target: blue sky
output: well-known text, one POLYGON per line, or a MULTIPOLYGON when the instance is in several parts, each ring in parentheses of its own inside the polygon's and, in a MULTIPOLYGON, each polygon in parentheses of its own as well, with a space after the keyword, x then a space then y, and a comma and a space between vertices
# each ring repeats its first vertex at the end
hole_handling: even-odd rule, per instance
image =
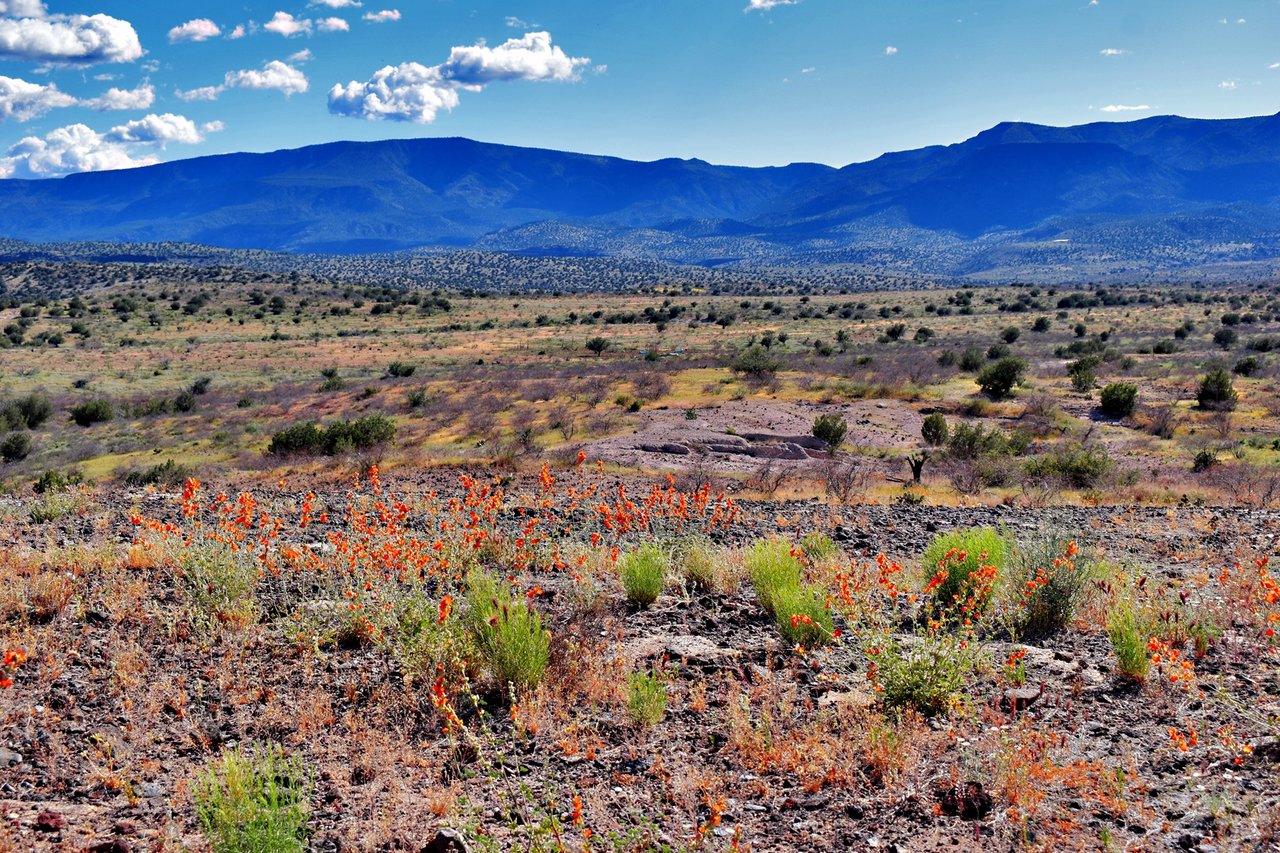
POLYGON ((0 177, 38 177, 231 151, 262 151, 342 139, 443 135, 646 159, 674 156, 750 165, 811 161, 842 165, 894 150, 958 141, 1004 119, 1069 124, 1171 113, 1204 118, 1267 114, 1280 110, 1280 4, 1272 0, 979 0, 964 3, 947 0, 523 0, 311 0, 235 2, 149 0, 0 0, 0 177))

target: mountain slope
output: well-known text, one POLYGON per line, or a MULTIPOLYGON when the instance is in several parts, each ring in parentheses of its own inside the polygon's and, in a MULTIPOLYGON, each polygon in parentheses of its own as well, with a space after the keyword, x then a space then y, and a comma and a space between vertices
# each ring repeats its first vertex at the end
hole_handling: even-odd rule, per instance
POLYGON ((982 275, 984 268, 1015 276, 1019 268, 1157 270, 1280 258, 1280 115, 1226 120, 1162 117, 1063 128, 1005 122, 960 143, 895 153, 839 169, 809 163, 769 169, 718 166, 695 160, 632 161, 446 138, 330 144, 264 154, 234 154, 179 161, 131 171, 84 174, 51 181, 0 181, 0 236, 37 241, 97 240, 131 242, 184 241, 222 247, 345 254, 434 246, 553 255, 606 255, 714 265, 869 264, 925 274, 982 275))

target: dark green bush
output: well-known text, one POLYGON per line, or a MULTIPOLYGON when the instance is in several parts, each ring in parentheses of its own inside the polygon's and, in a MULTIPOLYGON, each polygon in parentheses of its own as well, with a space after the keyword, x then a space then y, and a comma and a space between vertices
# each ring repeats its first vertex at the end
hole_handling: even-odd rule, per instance
POLYGON ((936 412, 927 416, 924 420, 921 433, 924 441, 931 446, 941 446, 947 443, 949 432, 949 428, 945 416, 940 412, 936 412))
POLYGON ((1231 411, 1236 408, 1238 401, 1238 395, 1234 388, 1230 375, 1223 369, 1219 367, 1210 371, 1203 377, 1198 392, 1197 398, 1199 406, 1204 409, 1220 411, 1231 411))
POLYGON ((114 416, 114 410, 110 402, 105 400, 93 400, 79 404, 71 409, 70 414, 73 421, 81 427, 87 427, 97 423, 110 421, 114 416))
POLYGON ((323 429, 313 422, 297 424, 274 434, 267 451, 271 455, 314 454, 335 455, 385 444, 395 437, 395 424, 383 415, 371 415, 352 422, 339 421, 323 429))
POLYGON ((822 414, 815 419, 812 429, 813 436, 824 442, 831 452, 838 450, 847 433, 848 425, 844 418, 836 414, 822 414))
POLYGON ((124 479, 126 485, 136 487, 151 485, 175 486, 183 484, 186 480, 194 476, 194 471, 187 466, 176 463, 172 460, 167 460, 144 471, 135 471, 128 473, 124 479))
POLYGON ((1033 479, 1058 479, 1075 488, 1092 488, 1101 484, 1104 479, 1114 468, 1114 463, 1105 447, 1098 445, 1070 445, 1055 447, 1047 453, 1030 459, 1025 466, 1026 475, 1033 479))
POLYGON ((983 369, 977 377, 978 384, 983 393, 994 400, 1002 399, 1010 395, 1015 386, 1022 384, 1028 366, 1024 360, 1014 357, 1006 357, 983 369))
POLYGON ((1100 407, 1104 414, 1114 418, 1121 418, 1130 417, 1134 412, 1136 408, 1138 389, 1136 385, 1125 383, 1111 383, 1104 387, 1100 396, 1100 407))
POLYGON ((27 457, 32 449, 32 441, 29 434, 25 432, 11 432, 0 443, 0 456, 6 462, 18 461, 27 457))

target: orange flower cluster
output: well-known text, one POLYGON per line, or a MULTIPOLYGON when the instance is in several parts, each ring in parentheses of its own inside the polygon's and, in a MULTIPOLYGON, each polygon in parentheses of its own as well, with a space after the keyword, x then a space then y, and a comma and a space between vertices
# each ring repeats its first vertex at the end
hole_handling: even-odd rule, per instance
POLYGON ((1190 728, 1184 733, 1179 729, 1175 727, 1169 727, 1168 732, 1171 746, 1181 752, 1187 752, 1190 748, 1198 745, 1198 735, 1196 731, 1190 728))
POLYGON ((26 661, 25 651, 14 649, 6 651, 0 661, 0 689, 7 689, 12 687, 11 675, 26 661))
POLYGON ((1189 689, 1194 686, 1195 678, 1195 671, 1192 662, 1183 658, 1180 650, 1174 647, 1169 643, 1156 637, 1150 637, 1148 644, 1148 651, 1151 663, 1155 665, 1158 671, 1167 673, 1170 682, 1179 683, 1189 689))

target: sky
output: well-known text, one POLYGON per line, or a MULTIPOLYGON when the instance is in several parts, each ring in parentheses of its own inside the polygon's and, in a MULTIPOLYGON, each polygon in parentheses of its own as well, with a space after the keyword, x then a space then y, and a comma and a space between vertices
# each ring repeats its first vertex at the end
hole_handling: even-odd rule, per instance
POLYGON ((267 151, 332 141, 445 136, 649 160, 676 156, 744 166, 805 161, 844 165, 890 151, 957 142, 1004 120, 1064 125, 1166 114, 1215 118, 1280 112, 1280 0, 544 0, 0 0, 0 178, 42 178, 234 151, 267 151))

